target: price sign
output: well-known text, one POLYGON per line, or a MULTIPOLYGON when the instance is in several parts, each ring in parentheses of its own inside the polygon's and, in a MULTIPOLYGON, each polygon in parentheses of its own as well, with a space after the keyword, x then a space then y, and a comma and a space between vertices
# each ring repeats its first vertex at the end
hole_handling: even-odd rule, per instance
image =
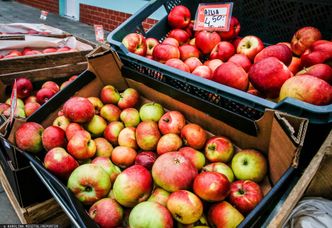
POLYGON ((216 31, 229 31, 229 27, 232 11, 233 3, 222 3, 218 4, 199 4, 198 9, 197 7, 195 22, 194 26, 194 30, 199 31, 199 30, 216 31))
POLYGON ((104 32, 103 25, 94 25, 94 26, 96 41, 102 43, 105 41, 104 38, 104 32))
POLYGON ((42 10, 41 12, 40 19, 42 20, 46 20, 47 19, 48 11, 46 11, 42 10))

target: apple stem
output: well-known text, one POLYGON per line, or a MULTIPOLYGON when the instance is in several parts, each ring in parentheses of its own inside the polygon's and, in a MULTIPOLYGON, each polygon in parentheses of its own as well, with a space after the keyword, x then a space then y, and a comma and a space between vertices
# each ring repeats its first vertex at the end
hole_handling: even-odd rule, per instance
POLYGON ((245 193, 244 192, 243 189, 239 189, 239 192, 241 195, 245 193))
POLYGON ((85 189, 85 191, 89 192, 93 189, 89 186, 86 186, 85 189))
POLYGON ((170 119, 166 118, 162 120, 167 123, 170 121, 168 120, 170 119))

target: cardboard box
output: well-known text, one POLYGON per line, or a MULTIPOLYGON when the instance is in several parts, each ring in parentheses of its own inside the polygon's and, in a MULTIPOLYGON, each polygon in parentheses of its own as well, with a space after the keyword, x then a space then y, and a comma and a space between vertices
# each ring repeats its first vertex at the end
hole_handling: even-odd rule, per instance
MULTIPOLYGON (((177 110, 183 113, 188 121, 199 124, 206 130, 215 135, 222 135, 229 138, 240 148, 254 148, 264 153, 267 158, 269 167, 268 177, 260 184, 263 190, 265 197, 261 202, 246 218, 241 224, 240 227, 259 224, 259 220, 262 219, 263 215, 269 212, 269 207, 278 201, 278 197, 287 187, 287 183, 296 169, 298 160, 305 135, 308 122, 306 119, 296 117, 286 114, 271 110, 267 110, 262 118, 255 122, 257 129, 256 135, 251 135, 244 132, 240 125, 238 129, 212 117, 204 112, 204 107, 200 110, 194 108, 189 104, 183 103, 172 97, 173 94, 168 94, 162 93, 153 88, 147 86, 143 83, 139 82, 139 75, 134 79, 126 78, 126 76, 121 70, 121 63, 116 54, 110 50, 104 50, 100 48, 96 50, 88 56, 89 65, 88 70, 81 75, 78 80, 76 80, 50 101, 29 120, 41 123, 45 127, 51 125, 65 101, 74 95, 87 97, 90 96, 98 96, 103 86, 109 84, 114 85, 120 92, 129 86, 138 90, 142 97, 142 102, 153 101, 157 102, 163 105, 165 109, 172 110, 177 110)), ((70 208, 71 215, 80 214, 85 217, 77 220, 77 218, 71 219, 84 224, 83 220, 90 221, 85 212, 77 211, 83 209, 73 207, 71 202, 77 200, 71 198, 72 194, 61 194, 62 198, 60 203, 63 207, 70 208)), ((42 167, 42 164, 35 159, 30 158, 44 175, 44 179, 51 179, 55 181, 48 181, 48 185, 52 185, 52 189, 65 189, 65 186, 60 186, 56 178, 42 167)), ((14 143, 14 132, 23 121, 16 120, 13 129, 12 133, 9 137, 9 141, 14 143)), ((159 84, 160 89, 165 85, 159 84)))

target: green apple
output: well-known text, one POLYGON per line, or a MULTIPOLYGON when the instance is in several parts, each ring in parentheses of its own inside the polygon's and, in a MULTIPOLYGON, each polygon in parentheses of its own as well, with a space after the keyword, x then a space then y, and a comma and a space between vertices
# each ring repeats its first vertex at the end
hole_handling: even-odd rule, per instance
POLYGON ((147 103, 140 107, 139 114, 142 121, 151 120, 157 122, 158 122, 161 117, 163 116, 164 112, 164 110, 161 104, 153 102, 149 102, 151 103, 147 103))
POLYGON ((105 119, 98 115, 94 115, 92 119, 84 125, 85 129, 91 133, 92 137, 97 137, 102 136, 104 131, 107 126, 107 123, 105 119))

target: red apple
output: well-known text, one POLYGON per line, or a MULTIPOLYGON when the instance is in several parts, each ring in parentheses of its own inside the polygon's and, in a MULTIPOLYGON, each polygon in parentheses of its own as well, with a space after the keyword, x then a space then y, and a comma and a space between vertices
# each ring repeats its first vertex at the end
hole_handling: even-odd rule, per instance
POLYGON ((214 162, 216 163, 211 163, 207 165, 202 168, 203 171, 217 172, 225 175, 231 184, 234 180, 234 174, 232 170, 227 164, 220 162, 214 162))
POLYGON ((101 137, 94 139, 96 146, 96 152, 95 156, 98 157, 107 157, 107 158, 111 157, 112 151, 113 151, 113 147, 105 138, 101 137))
POLYGON ((102 103, 107 104, 117 104, 119 102, 120 98, 120 94, 115 87, 114 87, 110 85, 105 85, 101 90, 100 94, 100 98, 102 102, 102 103))
POLYGON ((227 163, 228 162, 232 159, 234 152, 234 147, 232 143, 228 138, 220 136, 214 136, 209 139, 206 143, 205 148, 205 155, 207 159, 211 162, 223 162, 227 163))
POLYGON ((301 62, 302 66, 308 67, 309 66, 321 63, 324 63, 328 61, 330 57, 331 58, 328 53, 321 51, 312 51, 311 49, 307 49, 301 56, 301 62))
POLYGON ((213 60, 208 60, 204 62, 204 65, 208 66, 211 69, 212 73, 213 74, 216 69, 222 64, 223 64, 223 61, 219 59, 211 59, 213 60))
POLYGON ((193 74, 206 79, 212 80, 213 76, 212 71, 208 66, 202 65, 203 66, 198 66, 192 71, 192 75, 193 74))
POLYGON ((166 37, 163 41, 162 44, 172 45, 173 46, 178 47, 180 46, 178 41, 174 38, 170 37, 166 37))
POLYGON ((47 48, 42 51, 43 54, 44 52, 44 54, 57 52, 57 50, 58 49, 54 48, 50 47, 52 48, 47 48))
POLYGON ((198 49, 205 55, 209 54, 213 49, 221 40, 221 39, 218 33, 216 32, 211 32, 203 30, 198 32, 195 37, 195 44, 198 49))
POLYGON ((67 140, 70 140, 72 137, 77 131, 84 130, 82 126, 80 124, 76 123, 69 123, 66 128, 65 131, 66 136, 67 140))
POLYGON ((170 193, 163 189, 158 187, 156 187, 151 194, 148 200, 148 201, 152 202, 156 202, 164 206, 166 206, 168 198, 169 198, 170 193))
POLYGON ((174 58, 180 58, 180 53, 179 48, 168 44, 158 44, 154 49, 152 55, 154 60, 164 63, 168 60, 174 58))
POLYGON ((130 147, 122 146, 118 146, 114 148, 111 155, 111 159, 113 163, 121 168, 126 168, 134 164, 137 153, 136 150, 130 147))
POLYGON ((91 162, 91 164, 95 164, 98 165, 104 169, 108 174, 110 178, 111 183, 113 184, 118 175, 122 172, 121 171, 119 167, 113 164, 109 157, 95 157, 91 162))
POLYGON ((80 123, 85 123, 89 121, 94 117, 95 113, 94 107, 92 103, 86 98, 82 97, 72 97, 64 103, 63 108, 63 114, 73 122, 80 123))
POLYGON ((43 53, 37 50, 29 50, 31 51, 26 51, 24 55, 27 56, 35 55, 39 54, 43 54, 43 53))
POLYGON ((9 58, 22 56, 22 53, 19 51, 17 50, 13 50, 11 51, 6 55, 2 58, 9 58))
POLYGON ((192 163, 196 168, 197 170, 201 170, 203 166, 204 166, 206 161, 205 157, 203 153, 190 147, 183 147, 179 149, 178 152, 179 153, 185 157, 192 162, 192 163))
POLYGON ((88 97, 88 99, 93 105, 95 110, 95 114, 98 114, 96 115, 100 114, 100 111, 101 109, 104 105, 101 100, 97 97, 88 97))
POLYGON ((195 57, 199 58, 200 56, 199 50, 194 46, 189 44, 185 44, 179 47, 180 55, 181 60, 184 61, 189 58, 191 57, 195 57))
POLYGON ((184 126, 181 131, 181 136, 184 141, 184 144, 189 146, 193 148, 198 150, 203 148, 205 144, 207 137, 207 135, 205 131, 202 127, 198 125, 193 123, 189 123, 184 126))
POLYGON ((158 123, 158 126, 160 131, 163 135, 169 133, 180 134, 181 130, 185 125, 185 118, 182 113, 181 113, 177 111, 168 111, 161 117, 158 123))
POLYGON ((173 28, 184 28, 188 26, 190 22, 191 18, 191 14, 189 9, 185 6, 181 5, 177 5, 179 6, 175 6, 169 13, 167 18, 168 22, 169 25, 173 28))
POLYGON ((67 142, 66 139, 65 135, 65 131, 61 128, 56 126, 49 126, 43 131, 42 138, 43 147, 44 147, 46 151, 50 150, 56 147, 65 147, 67 142))
POLYGON ((297 57, 293 56, 292 59, 291 63, 288 66, 288 68, 292 73, 294 75, 299 71, 300 71, 302 67, 301 63, 301 59, 297 57))
POLYGON ((323 80, 327 82, 331 85, 332 83, 332 69, 329 65, 325 64, 315 64, 317 65, 313 65, 298 72, 297 72, 296 76, 301 75, 309 75, 314 76, 323 80))
POLYGON ((138 149, 138 145, 136 139, 136 128, 132 127, 124 127, 119 133, 118 138, 118 142, 119 146, 123 146, 128 147, 135 149, 138 149))
POLYGON ((73 50, 75 50, 69 47, 65 46, 63 47, 61 47, 57 49, 57 52, 67 52, 73 50))
POLYGON ((263 194, 259 185, 256 183, 252 181, 248 180, 240 180, 233 182, 231 185, 229 197, 229 202, 243 214, 247 214, 251 212, 262 199, 263 198, 263 194))
POLYGON ((72 82, 68 80, 64 82, 60 85, 60 90, 62 90, 63 89, 71 83, 72 82))
POLYGON ((120 94, 120 98, 117 104, 120 109, 132 108, 136 106, 139 102, 140 96, 138 92, 138 91, 133 88, 128 88, 121 92, 120 94))
POLYGON ((40 124, 33 122, 26 122, 19 126, 15 133, 15 142, 17 146, 18 147, 23 150, 29 152, 33 153, 37 153, 41 151, 43 149, 42 140, 42 136, 44 129, 40 124))
POLYGON ((194 33, 195 33, 194 28, 195 20, 190 20, 189 24, 183 29, 191 36, 189 37, 193 37, 194 33))
POLYGON ((177 29, 174 29, 169 32, 167 37, 173 38, 177 40, 179 42, 179 46, 182 46, 184 44, 188 43, 188 42, 190 38, 190 36, 185 30, 176 28, 177 29))
POLYGON ((33 50, 29 47, 25 47, 25 49, 24 47, 21 53, 23 55, 24 55, 28 52, 32 51, 33 50))
POLYGON ((189 68, 190 72, 191 72, 198 66, 199 66, 203 65, 201 61, 196 57, 189 57, 189 58, 184 61, 184 62, 189 68))
POLYGON ((247 72, 248 72, 251 66, 252 65, 250 60, 246 55, 242 54, 237 54, 233 55, 233 56, 229 58, 228 62, 232 62, 239 65, 240 66, 247 72))
POLYGON ((137 127, 136 130, 136 138, 138 146, 143 150, 149 151, 150 150, 155 150, 157 147, 158 142, 161 136, 160 132, 159 131, 158 125, 155 121, 149 120, 141 122, 137 127))
POLYGON ((35 102, 28 102, 30 103, 26 103, 24 109, 24 113, 25 111, 26 117, 27 117, 31 116, 35 111, 39 109, 41 105, 39 103, 35 102))
POLYGON ((158 142, 156 152, 160 155, 169 152, 173 151, 177 151, 182 145, 182 140, 179 135, 173 133, 169 133, 162 136, 161 137, 158 142))
POLYGON ((5 103, 0 103, 0 114, 2 114, 8 109, 10 109, 10 105, 5 103))
POLYGON ((58 92, 60 89, 57 83, 56 83, 52 81, 47 81, 43 83, 41 88, 48 88, 54 90, 56 92, 58 92))
POLYGON ((85 130, 81 130, 79 131, 78 131, 72 136, 68 142, 67 146, 67 150, 75 159, 82 160, 91 158, 95 155, 96 151, 96 146, 95 141, 91 139, 91 135, 86 131, 85 130))
POLYGON ((220 36, 222 40, 231 40, 238 36, 241 27, 239 22, 237 18, 233 16, 232 15, 230 22, 229 30, 224 32, 224 31, 219 33, 220 36))
POLYGON ((145 56, 146 54, 147 48, 146 41, 143 35, 136 33, 129 33, 122 39, 122 43, 128 50, 130 52, 134 53, 138 55, 145 56))
POLYGON ((232 43, 235 48, 236 51, 238 46, 238 45, 240 42, 242 38, 240 37, 236 37, 232 42, 232 43))
POLYGON ((124 127, 123 123, 118 121, 116 121, 108 124, 104 131, 104 137, 114 146, 118 145, 118 138, 119 134, 124 127))
POLYGON ((240 41, 237 47, 237 48, 236 52, 239 54, 243 54, 247 56, 251 61, 253 61, 255 57, 264 47, 264 45, 261 39, 255 36, 244 36, 240 41))
POLYGON ((137 165, 141 165, 148 169, 149 170, 151 170, 154 163, 157 157, 157 154, 153 152, 149 151, 145 151, 138 153, 135 159, 135 164, 137 165))
POLYGON ((235 49, 233 45, 229 42, 225 41, 222 41, 217 44, 216 45, 212 50, 210 54, 210 59, 219 59, 223 61, 227 61, 229 58, 235 54, 235 49))
POLYGON ((117 106, 113 104, 105 104, 100 110, 100 115, 109 122, 118 121, 120 119, 121 109, 117 106))
POLYGON ((40 88, 42 89, 38 90, 36 94, 37 100, 38 103, 43 104, 49 100, 50 98, 54 96, 56 92, 54 90, 47 88, 40 88))
POLYGON ((237 227, 244 219, 244 217, 239 211, 226 201, 222 201, 222 202, 216 204, 210 207, 209 211, 208 212, 208 218, 209 224, 214 227, 237 227))
POLYGON ((320 32, 317 28, 308 26, 307 27, 303 27, 297 30, 293 36, 291 41, 291 45, 293 53, 299 56, 307 49, 316 41, 321 39, 322 36, 320 32))
POLYGON ((27 78, 19 78, 17 79, 16 79, 17 97, 23 99, 27 97, 29 97, 33 90, 33 86, 31 80, 30 80, 27 78))
POLYGON ((146 39, 147 50, 146 51, 146 55, 152 56, 153 50, 156 45, 159 44, 159 41, 155 38, 150 37, 146 39))
POLYGON ((173 67, 183 71, 190 72, 190 68, 181 60, 176 58, 173 58, 168 60, 164 63, 167 65, 171 67, 173 67))
POLYGON ((24 100, 25 105, 26 104, 31 102, 32 103, 37 103, 37 99, 36 96, 32 95, 28 97, 24 100))
POLYGON ((254 59, 254 63, 258 62, 259 61, 268 57, 275 57, 288 66, 291 62, 292 58, 292 53, 291 49, 287 46, 283 44, 275 44, 277 45, 273 45, 266 47, 256 55, 254 59))

